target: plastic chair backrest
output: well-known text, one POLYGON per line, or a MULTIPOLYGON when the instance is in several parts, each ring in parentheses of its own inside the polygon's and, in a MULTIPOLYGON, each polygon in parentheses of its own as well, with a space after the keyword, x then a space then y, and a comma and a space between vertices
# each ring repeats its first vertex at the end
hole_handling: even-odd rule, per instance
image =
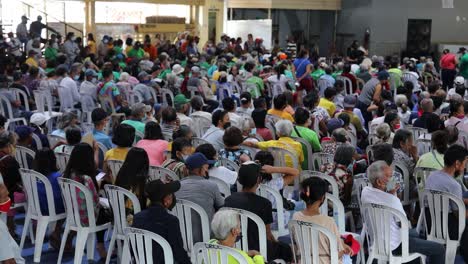
POLYGON ((362 206, 361 198, 362 190, 367 186, 371 186, 370 181, 367 179, 369 178, 355 178, 353 182, 353 188, 355 191, 356 196, 359 207, 361 210, 362 206))
POLYGON ((195 93, 200 91, 199 90, 197 86, 187 86, 187 92, 188 90, 191 94, 191 98, 192 98, 197 94, 195 93))
POLYGON ((223 180, 213 176, 210 176, 210 180, 217 184, 217 185, 222 197, 226 198, 231 195, 230 185, 223 180))
POLYGON ((308 170, 313 170, 313 161, 312 157, 313 153, 313 149, 310 143, 306 140, 302 138, 298 137, 292 137, 295 141, 299 142, 303 145, 302 146, 306 148, 308 165, 308 170))
POLYGON ((112 98, 111 98, 108 96, 103 96, 101 95, 98 97, 101 104, 101 108, 102 108, 107 112, 109 113, 110 112, 115 115, 116 111, 112 98))
POLYGON ((198 115, 193 115, 193 114, 189 116, 192 118, 194 126, 192 129, 192 130, 199 138, 203 136, 205 133, 210 127, 212 122, 208 118, 198 115))
POLYGON ((353 93, 352 81, 348 78, 344 76, 338 76, 337 75, 336 80, 341 80, 343 81, 345 85, 344 90, 346 95, 352 95, 353 93))
POLYGON ((322 226, 311 222, 307 222, 292 220, 288 223, 292 244, 294 260, 294 263, 309 264, 316 264, 321 263, 320 258, 320 243, 319 236, 322 235, 328 238, 330 249, 330 261, 327 263, 338 263, 338 242, 335 235, 329 230, 322 226), (302 256, 300 262, 296 259, 298 255, 302 256))
POLYGON ((123 188, 111 184, 107 184, 104 186, 113 214, 113 224, 115 235, 120 239, 125 239, 125 229, 128 225, 127 221, 126 206, 126 201, 130 200, 133 206, 133 213, 135 214, 141 211, 140 203, 136 195, 129 191, 123 188))
POLYGON ((32 170, 21 168, 20 171, 21 176, 24 190, 26 191, 27 201, 27 209, 28 213, 38 216, 43 216, 41 210, 38 189, 38 183, 42 183, 46 192, 46 197, 48 209, 48 216, 55 217, 56 215, 54 197, 52 186, 48 178, 38 172, 32 170))
POLYGON ((40 139, 38 135, 34 133, 30 134, 32 135, 32 138, 36 145, 37 150, 41 150, 43 148, 41 139, 40 139))
POLYGON ((417 142, 417 141, 420 137, 421 136, 428 133, 427 129, 416 127, 412 127, 408 129, 412 132, 413 136, 413 142, 417 142))
POLYGON ((277 219, 277 223, 278 225, 277 230, 278 236, 283 236, 287 234, 288 232, 286 228, 285 227, 285 221, 283 199, 281 194, 275 189, 269 186, 264 184, 260 184, 259 188, 257 190, 257 195, 259 195, 271 201, 273 205, 273 209, 276 210, 277 219))
POLYGON ((369 134, 368 136, 369 146, 371 146, 375 144, 379 139, 377 135, 375 134, 369 134))
POLYGON ((191 262, 194 264, 229 264, 229 256, 235 259, 236 263, 241 264, 248 264, 244 256, 243 256, 237 251, 235 249, 219 245, 200 242, 194 245, 191 257, 191 262))
POLYGON ((414 202, 413 200, 410 200, 410 194, 411 190, 409 180, 410 182, 410 177, 408 169, 404 163, 398 161, 394 161, 393 165, 395 169, 396 170, 402 174, 402 177, 404 184, 405 187, 403 191, 403 197, 402 204, 404 205, 408 205, 414 202))
POLYGON ((302 171, 300 177, 301 181, 311 177, 318 177, 326 181, 330 184, 331 188, 331 192, 334 196, 339 197, 339 189, 336 181, 333 177, 321 172, 317 171, 305 170, 306 171, 302 171))
POLYGON ((8 119, 12 119, 14 118, 13 116, 12 107, 10 102, 5 96, 0 94, 0 112, 4 117, 8 119))
POLYGON ((313 167, 315 171, 320 171, 320 167, 323 165, 328 164, 330 164, 334 162, 334 156, 331 154, 324 153, 320 152, 316 152, 318 153, 313 153, 312 157, 313 163, 313 167))
MULTIPOLYGON (((258 230, 259 238, 258 237, 259 245, 259 251, 261 255, 267 258, 267 250, 266 231, 266 227, 263 221, 260 217, 253 213, 246 210, 239 209, 235 208, 224 207, 219 210, 231 210, 235 211, 239 214, 240 218, 240 226, 242 234, 248 234, 248 224, 249 220, 253 221, 256 225, 258 230)), ((240 241, 236 242, 236 248, 240 249, 246 252, 250 251, 249 250, 248 241, 248 236, 244 235, 240 241)))
POLYGON ((60 142, 66 142, 66 139, 62 137, 55 135, 48 134, 47 136, 49 143, 50 146, 53 147, 59 143, 60 142))
POLYGON ((30 110, 29 102, 28 100, 29 98, 27 94, 23 90, 16 88, 9 88, 10 91, 13 92, 16 98, 16 100, 22 100, 20 101, 24 102, 24 106, 25 110, 29 112, 30 110))
POLYGON ((329 82, 325 79, 319 79, 317 83, 319 91, 319 94, 322 98, 324 95, 324 91, 328 88, 329 84, 329 82))
POLYGON ((468 148, 468 133, 464 131, 460 130, 459 133, 458 139, 458 143, 466 148, 468 148))
POLYGON ((114 183, 117 176, 119 171, 123 164, 123 161, 119 160, 107 160, 107 164, 112 174, 113 181, 114 183))
POLYGON ((54 153, 56 158, 57 164, 57 166, 61 173, 63 173, 65 170, 68 162, 70 158, 70 154, 64 153, 54 153))
POLYGON ((61 188, 62 194, 67 216, 67 222, 73 227, 83 228, 88 227, 92 228, 96 226, 96 220, 94 211, 94 207, 93 196, 91 192, 87 187, 80 183, 76 181, 63 177, 59 177, 58 181, 61 188), (85 214, 87 215, 89 224, 88 226, 83 226, 81 222, 81 211, 82 205, 78 201, 79 195, 80 197, 82 192, 86 205, 86 210, 85 214))
POLYGON ((223 166, 233 171, 239 172, 240 166, 236 163, 226 158, 219 158, 218 163, 221 166, 223 166))
POLYGON ((169 96, 171 100, 171 107, 174 107, 174 96, 172 91, 166 88, 162 88, 161 91, 162 101, 162 105, 165 106, 169 106, 169 100, 168 102, 167 96, 169 96))
POLYGON ((190 254, 192 252, 194 244, 193 229, 198 230, 201 228, 202 236, 202 241, 208 241, 210 238, 210 229, 209 231, 210 224, 208 216, 205 210, 199 205, 190 201, 181 199, 177 199, 176 207, 170 212, 174 215, 179 219, 179 224, 185 250, 190 254), (193 212, 196 213, 196 217, 200 217, 200 226, 196 227, 192 221, 193 212))
POLYGON ((432 150, 432 144, 430 139, 418 139, 416 140, 416 144, 418 151, 419 155, 420 155, 431 152, 432 150))
POLYGON ((163 181, 163 182, 167 182, 179 180, 179 178, 175 172, 166 168, 155 166, 150 166, 149 169, 148 178, 147 182, 159 179, 163 181))
MULTIPOLYGON (((449 226, 448 217, 454 204, 457 206, 458 212, 458 235, 456 240, 452 240, 458 242, 461 238, 466 225, 465 214, 466 209, 463 200, 452 194, 444 192, 432 190, 425 190, 421 200, 425 205, 427 203, 431 218, 431 228, 427 234, 427 240, 434 241, 447 245, 451 239, 449 235, 449 226)), ((424 216, 424 210, 421 211, 421 216, 424 216)), ((426 222, 426 227, 428 226, 426 222)))
POLYGON ((145 230, 134 228, 127 227, 125 230, 125 235, 126 237, 124 245, 124 252, 122 260, 122 263, 132 263, 131 258, 134 257, 134 263, 143 264, 153 264, 153 253, 152 251, 153 243, 156 243, 162 248, 164 257, 164 264, 173 264, 174 260, 173 253, 170 244, 161 236, 152 232, 145 230))
POLYGON ((391 240, 391 230, 392 221, 400 222, 400 232, 402 241, 401 244, 402 256, 403 258, 408 256, 408 232, 409 224, 406 215, 395 209, 383 205, 371 203, 366 203, 362 204, 363 220, 366 228, 369 241, 369 249, 372 255, 390 259, 392 255, 391 240))
POLYGON ((192 144, 193 148, 195 148, 201 145, 206 144, 211 144, 211 143, 204 139, 196 137, 193 137, 192 140, 192 144))
POLYGON ((359 89, 362 91, 362 90, 365 85, 365 81, 364 80, 360 78, 356 78, 356 81, 359 89))
POLYGON ((31 165, 32 166, 33 165, 28 162, 32 162, 34 160, 35 156, 35 152, 32 150, 25 147, 20 146, 16 146, 16 148, 15 157, 20 166, 20 168, 29 169, 33 169, 29 166, 31 165))
POLYGON ((413 174, 416 181, 417 185, 418 196, 420 200, 421 201, 423 193, 425 189, 425 183, 430 174, 434 171, 436 170, 431 168, 416 167, 413 174))
POLYGON ((344 207, 339 197, 329 193, 325 193, 325 200, 320 209, 321 214, 325 216, 328 216, 329 209, 329 205, 331 205, 333 210, 333 217, 338 227, 338 230, 340 234, 344 234, 346 232, 345 229, 345 212, 344 207))

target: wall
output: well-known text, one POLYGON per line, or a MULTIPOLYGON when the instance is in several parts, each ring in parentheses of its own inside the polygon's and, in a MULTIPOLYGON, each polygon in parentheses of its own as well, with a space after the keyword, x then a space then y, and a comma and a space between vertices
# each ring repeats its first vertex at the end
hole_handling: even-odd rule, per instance
MULTIPOLYGON (((399 48, 406 49, 407 25, 408 19, 432 19, 432 29, 431 40, 432 44, 443 43, 451 43, 468 44, 468 1, 464 0, 454 0, 454 8, 446 9, 442 8, 442 0, 393 0, 389 1, 383 0, 347 0, 342 2, 342 9, 339 15, 338 26, 338 33, 353 35, 355 39, 362 41, 365 29, 368 27, 371 31, 371 41, 370 50, 372 54, 378 53, 383 54, 399 48)), ((349 44, 353 37, 349 36, 345 42, 345 46, 349 44)))

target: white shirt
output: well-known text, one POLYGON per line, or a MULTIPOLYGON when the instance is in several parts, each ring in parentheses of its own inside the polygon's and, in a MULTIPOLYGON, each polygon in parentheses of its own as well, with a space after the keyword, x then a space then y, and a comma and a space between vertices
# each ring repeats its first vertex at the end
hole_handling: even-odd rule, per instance
POLYGON ((191 128, 193 128, 194 124, 193 125, 193 120, 189 117, 182 113, 177 113, 177 117, 179 118, 180 122, 181 125, 185 125, 191 128))
POLYGON ((61 80, 58 91, 59 91, 59 96, 61 99, 61 109, 73 108, 75 104, 79 102, 80 100, 80 94, 78 93, 78 89, 75 81, 69 77, 67 76, 61 80))
MULTIPOLYGON (((400 201, 397 196, 366 185, 362 191, 361 198, 362 204, 369 203, 373 203, 383 205, 399 211, 404 215, 406 214, 400 201)), ((390 240, 391 250, 395 250, 401 243, 401 239, 400 228, 394 218, 391 222, 390 230, 391 242, 390 240)))
POLYGON ((238 114, 231 112, 227 113, 229 114, 230 122, 231 122, 231 126, 234 126, 240 129, 241 129, 242 122, 242 118, 238 114))
POLYGON ((279 80, 277 75, 273 75, 267 78, 269 79, 267 79, 271 84, 272 90, 274 90, 273 94, 275 94, 275 95, 283 93, 287 88, 286 89, 286 84, 289 80, 287 78, 284 74, 281 74, 279 80))
POLYGON ((224 148, 224 142, 223 140, 224 130, 214 126, 211 126, 206 132, 203 136, 202 138, 212 144, 215 148, 218 151, 224 148))
POLYGON ((219 166, 221 167, 214 167, 209 170, 209 175, 212 177, 214 177, 222 180, 228 184, 231 185, 235 184, 237 179, 237 173, 234 171, 232 171, 223 166, 219 166))
POLYGON ((81 83, 79 91, 80 95, 86 95, 90 96, 95 100, 97 100, 97 92, 98 90, 97 85, 89 81, 85 81, 81 83))
POLYGON ((369 127, 370 131, 370 133, 375 133, 375 128, 377 128, 377 126, 383 123, 384 123, 385 116, 381 116, 383 117, 378 117, 373 119, 370 123, 369 127))
POLYGON ((202 111, 197 111, 193 112, 190 116, 192 118, 194 116, 198 116, 208 119, 211 123, 212 118, 212 114, 208 112, 202 111))
POLYGON ((3 221, 0 220, 0 242, 2 246, 0 248, 0 262, 9 259, 14 258, 15 262, 19 264, 25 263, 24 259, 21 256, 21 251, 18 245, 14 239, 11 236, 6 225, 3 221))

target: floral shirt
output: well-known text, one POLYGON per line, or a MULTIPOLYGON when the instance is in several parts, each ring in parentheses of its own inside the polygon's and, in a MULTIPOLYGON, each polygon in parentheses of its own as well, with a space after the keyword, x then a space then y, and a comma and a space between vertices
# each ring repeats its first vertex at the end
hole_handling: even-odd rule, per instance
POLYGON ((251 159, 252 159, 251 155, 249 150, 243 149, 242 148, 238 149, 230 149, 224 148, 226 149, 222 149, 219 151, 219 155, 220 157, 228 159, 238 164, 239 165, 242 163, 240 159, 241 156, 245 154, 246 155, 251 159))
MULTIPOLYGON (((86 187, 91 191, 93 200, 94 210, 95 215, 97 218, 99 211, 99 198, 96 187, 94 183, 90 177, 85 175, 81 176, 75 174, 73 175, 72 175, 71 179, 83 184, 86 187)), ((76 191, 79 209, 80 218, 82 227, 83 226, 89 226, 89 222, 86 203, 85 194, 81 191, 77 189, 76 191)))
MULTIPOLYGON (((347 184, 352 186, 353 182, 352 172, 349 171, 344 165, 338 164, 324 164, 320 169, 320 171, 328 175, 333 177, 335 179, 338 186, 339 194, 341 200, 347 203, 349 202, 349 197, 346 197, 346 192, 345 188, 347 184)), ((348 190, 351 191, 351 188, 348 190)))

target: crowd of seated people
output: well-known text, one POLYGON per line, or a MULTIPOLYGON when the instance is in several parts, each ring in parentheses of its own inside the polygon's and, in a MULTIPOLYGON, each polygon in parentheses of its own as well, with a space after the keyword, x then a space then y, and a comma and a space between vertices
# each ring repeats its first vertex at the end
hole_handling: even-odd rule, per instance
MULTIPOLYGON (((468 206, 467 183, 464 178, 468 143, 468 118, 465 111, 467 93, 463 73, 439 76, 430 57, 420 61, 410 58, 371 56, 363 52, 341 57, 319 58, 304 48, 298 49, 297 58, 285 51, 269 52, 260 39, 236 40, 224 35, 219 42, 199 49, 190 32, 179 33, 175 42, 146 35, 142 44, 129 36, 125 41, 104 35, 99 43, 88 33, 86 45, 70 31, 63 42, 55 34, 44 44, 16 48, 13 43, 23 43, 13 33, 0 49, 0 94, 4 116, 0 116, 0 212, 6 215, 6 222, 0 221, 0 239, 6 247, 0 247, 0 263, 23 263, 21 252, 14 240, 19 238, 16 228, 19 207, 27 201, 21 168, 29 168, 45 176, 51 184, 56 214, 71 210, 65 206, 59 181, 64 178, 80 183, 90 190, 93 199, 87 204, 83 194, 77 195, 81 225, 90 225, 86 207, 92 204, 96 225, 113 222, 112 210, 106 202, 105 185, 115 185, 133 193, 140 204, 141 212, 135 212, 131 201, 125 200, 126 225, 154 232, 168 241, 176 263, 190 263, 190 254, 184 242, 183 222, 171 213, 179 200, 189 201, 201 207, 211 224, 202 227, 201 218, 192 213, 193 243, 204 242, 234 248, 240 236, 247 236, 249 249, 235 248, 247 262, 258 264, 280 259, 287 262, 310 257, 298 252, 297 238, 277 232, 288 228, 288 221, 293 220, 320 225, 330 231, 336 239, 340 263, 352 263, 368 255, 369 250, 357 251, 342 238, 336 215, 321 209, 330 190, 329 181, 337 185, 337 201, 343 205, 347 219, 352 218, 360 230, 370 222, 355 208, 370 203, 385 205, 398 211, 414 224, 421 215, 430 218, 427 203, 419 204, 420 189, 441 191, 453 195, 468 206), (260 233, 252 221, 248 222, 248 233, 241 234, 241 222, 236 208, 256 214, 265 226, 265 233, 260 233), (157 177, 150 172, 158 167, 171 171, 170 177, 157 177), (423 183, 417 178, 421 169, 431 170, 423 183), (23 162, 24 148, 30 149, 35 156, 23 162), (210 240, 204 240, 203 228, 210 228, 210 240), (280 201, 273 195, 261 194, 264 188, 281 197, 280 201), (260 240, 266 240, 267 252, 261 252, 260 240), (279 227, 279 211, 283 214, 285 227, 279 227), (368 184, 360 191, 357 180, 365 180, 368 184), (27 98, 17 97, 20 90, 27 98), (59 157, 67 157, 65 165, 59 157)), ((424 254, 431 263, 445 263, 445 247, 410 229, 408 251, 424 254)), ((48 240, 53 250, 73 251, 73 231, 62 241, 65 221, 58 221, 48 240)), ((390 227, 392 255, 403 254, 400 226, 394 221, 390 227)), ((319 235, 320 263, 328 263, 332 255, 328 238, 319 235)), ((114 256, 104 245, 105 230, 97 233, 97 251, 101 260, 114 256)), ((459 208, 451 207, 449 219, 451 237, 458 233, 459 208)), ((44 198, 47 191, 43 184, 38 183, 41 213, 48 214, 49 209, 44 198)), ((459 244, 459 255, 468 260, 466 228, 459 244)), ((164 263, 162 248, 154 244, 153 260, 164 263)), ((371 241, 360 240, 360 247, 371 247, 371 241)), ((459 68, 468 67, 468 59, 460 61, 459 68)))

